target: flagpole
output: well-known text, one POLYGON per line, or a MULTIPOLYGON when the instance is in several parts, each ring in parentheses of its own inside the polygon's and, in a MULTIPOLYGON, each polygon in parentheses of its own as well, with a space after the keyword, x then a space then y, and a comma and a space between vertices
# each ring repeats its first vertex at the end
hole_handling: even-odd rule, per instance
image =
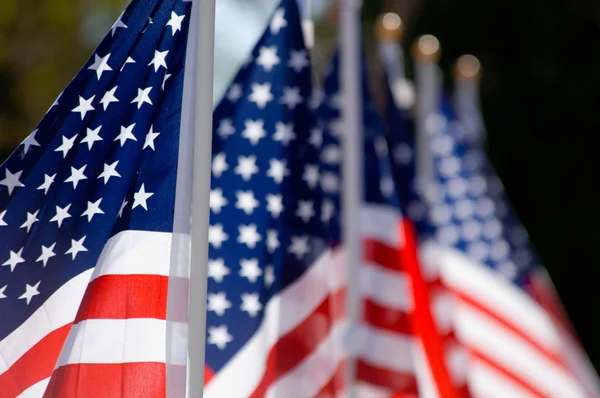
POLYGON ((343 98, 342 116, 345 127, 345 132, 343 138, 343 189, 342 200, 343 222, 343 238, 349 278, 348 283, 347 298, 349 350, 347 364, 346 385, 350 398, 356 398, 355 380, 356 376, 356 350, 358 325, 361 306, 360 295, 360 269, 362 262, 362 243, 359 228, 359 214, 363 188, 361 131, 362 121, 361 68, 360 48, 361 38, 360 12, 362 4, 362 0, 341 0, 340 9, 341 71, 341 83, 343 98))
POLYGON ((454 68, 455 91, 454 100, 454 104, 459 118, 465 130, 467 138, 471 141, 481 145, 485 139, 485 129, 481 113, 479 95, 481 72, 481 66, 479 60, 473 55, 466 54, 461 56, 457 61, 454 68))
POLYGON ((195 95, 194 144, 191 245, 189 320, 187 398, 203 398, 204 385, 207 290, 208 245, 209 207, 209 200, 211 177, 214 63, 215 11, 215 0, 197 0, 193 3, 197 13, 197 31, 195 95))

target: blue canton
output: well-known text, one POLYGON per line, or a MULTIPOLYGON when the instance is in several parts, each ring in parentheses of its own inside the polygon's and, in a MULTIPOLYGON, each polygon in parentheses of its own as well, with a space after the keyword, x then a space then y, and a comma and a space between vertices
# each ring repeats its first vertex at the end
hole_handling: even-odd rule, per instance
POLYGON ((273 297, 299 278, 325 249, 325 227, 318 216, 323 196, 318 185, 319 175, 317 151, 310 143, 311 131, 315 128, 314 119, 308 105, 312 92, 310 59, 303 38, 298 7, 295 0, 284 0, 275 11, 268 27, 216 110, 214 119, 209 262, 207 333, 207 365, 216 373, 240 350, 259 328, 265 308, 273 297))
POLYGON ((115 24, 90 59, 52 106, 36 129, 0 168, 0 318, 0 341, 16 329, 58 289, 69 280, 94 266, 109 238, 123 230, 172 231, 184 68, 190 5, 182 0, 134 0, 115 24))

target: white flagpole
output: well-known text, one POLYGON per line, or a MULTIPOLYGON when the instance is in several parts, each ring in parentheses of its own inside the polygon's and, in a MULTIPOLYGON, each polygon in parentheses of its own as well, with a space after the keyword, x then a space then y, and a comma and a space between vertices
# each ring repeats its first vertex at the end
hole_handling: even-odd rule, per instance
POLYGON ((433 35, 424 35, 417 39, 413 48, 413 55, 415 59, 415 69, 417 97, 416 106, 416 154, 417 158, 416 173, 419 192, 422 196, 426 187, 432 180, 434 172, 434 167, 432 155, 429 149, 429 130, 431 126, 431 116, 438 112, 441 101, 441 73, 437 64, 440 54, 440 46, 438 41, 433 35))
POLYGON ((345 128, 343 140, 343 188, 342 195, 343 227, 342 233, 348 268, 349 283, 347 293, 348 331, 349 344, 346 386, 350 398, 356 398, 355 380, 356 376, 356 346, 358 342, 356 333, 361 310, 360 291, 360 269, 362 262, 362 244, 359 227, 359 219, 360 203, 363 197, 362 137, 361 130, 363 124, 361 70, 361 60, 360 56, 361 42, 361 33, 360 13, 362 4, 361 0, 341 0, 340 7, 341 73, 341 84, 343 99, 342 116, 345 128))
POLYGON ((197 34, 195 90, 194 147, 192 207, 191 255, 190 274, 189 326, 187 398, 202 398, 204 386, 207 286, 208 249, 209 199, 211 176, 213 101, 215 16, 215 0, 196 0, 193 7, 197 13, 197 34))

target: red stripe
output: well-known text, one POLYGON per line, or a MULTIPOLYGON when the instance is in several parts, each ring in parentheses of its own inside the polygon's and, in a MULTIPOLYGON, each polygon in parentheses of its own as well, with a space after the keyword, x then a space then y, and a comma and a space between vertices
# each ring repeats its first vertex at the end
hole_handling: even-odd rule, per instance
POLYGON ((487 307, 476 299, 467 295, 460 291, 456 291, 456 295, 460 298, 461 302, 469 306, 488 317, 499 324, 502 328, 506 329, 525 341, 548 360, 554 363, 570 373, 570 371, 558 354, 557 352, 552 352, 517 326, 503 318, 492 309, 487 307))
POLYGON ((165 363, 125 363, 123 364, 74 364, 58 368, 54 373, 43 398, 59 398, 74 397, 97 398, 164 398, 166 394, 165 363))
POLYGON ((340 361, 333 376, 323 388, 319 392, 316 396, 318 398, 333 398, 338 396, 340 392, 344 391, 345 377, 345 373, 347 364, 346 361, 340 361))
POLYGON ((266 364, 266 370, 260 382, 250 397, 257 398, 265 396, 266 391, 273 382, 299 364, 316 349, 316 348, 329 334, 332 326, 343 317, 345 301, 345 289, 341 289, 327 297, 312 314, 308 316, 305 320, 285 335, 270 349, 266 364))
POLYGON ((47 378, 51 375, 65 341, 72 325, 68 324, 49 333, 22 356, 5 372, 0 375, 0 398, 14 398, 33 385, 47 378))
POLYGON ((439 395, 445 398, 457 398, 461 396, 461 392, 451 379, 446 363, 446 357, 443 338, 438 330, 431 311, 430 285, 424 280, 418 258, 416 233, 411 223, 404 219, 399 226, 401 234, 405 237, 405 246, 399 252, 398 260, 411 277, 414 302, 413 322, 415 334, 421 339, 425 354, 439 395))
POLYGON ((205 365, 204 372, 204 384, 205 386, 209 384, 213 377, 214 377, 215 373, 208 365, 205 365))
POLYGON ((78 312, 75 323, 89 319, 116 319, 147 318, 166 319, 166 308, 168 289, 168 277, 155 275, 106 275, 97 278, 89 284, 78 312))
MULTIPOLYGON (((382 306, 368 299, 364 299, 364 322, 377 328, 393 332, 404 334, 411 334, 413 333, 410 321, 410 315, 405 312, 387 307, 382 306)), ((394 292, 390 292, 390 294, 394 294, 394 292)))
POLYGON ((392 271, 399 271, 400 269, 398 262, 398 250, 382 242, 367 238, 366 237, 363 241, 364 252, 363 253, 364 260, 368 263, 373 263, 392 271))
MULTIPOLYGON (((363 360, 357 360, 357 379, 373 385, 380 386, 399 393, 417 394, 417 382, 414 374, 407 374, 386 369, 374 366, 363 360)), ((394 356, 394 353, 389 354, 394 356)))

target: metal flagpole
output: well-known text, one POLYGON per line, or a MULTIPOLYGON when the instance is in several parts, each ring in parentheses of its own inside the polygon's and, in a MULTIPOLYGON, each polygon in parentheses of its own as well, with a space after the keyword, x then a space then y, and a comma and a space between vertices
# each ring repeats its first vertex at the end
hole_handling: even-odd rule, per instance
POLYGON ((192 211, 190 283, 188 361, 187 398, 202 398, 204 385, 207 286, 209 206, 209 199, 211 176, 213 101, 215 14, 215 0, 196 0, 193 6, 198 14, 195 89, 194 147, 193 174, 192 211))
POLYGON ((472 141, 477 143, 482 144, 485 139, 485 129, 480 108, 479 94, 481 73, 481 66, 479 60, 472 55, 463 55, 458 60, 455 65, 454 71, 455 87, 454 103, 460 120, 466 133, 467 138, 472 141))
POLYGON ((349 284, 347 292, 348 330, 349 346, 346 385, 350 398, 356 398, 355 382, 356 368, 356 344, 359 343, 356 333, 359 320, 361 306, 360 295, 360 268, 362 261, 362 245, 359 227, 359 208, 363 193, 361 129, 362 125, 361 64, 360 52, 361 44, 360 32, 361 28, 360 20, 361 0, 341 0, 340 9, 340 24, 342 87, 343 102, 342 113, 345 129, 343 140, 343 183, 342 200, 343 222, 343 239, 348 267, 349 284))

